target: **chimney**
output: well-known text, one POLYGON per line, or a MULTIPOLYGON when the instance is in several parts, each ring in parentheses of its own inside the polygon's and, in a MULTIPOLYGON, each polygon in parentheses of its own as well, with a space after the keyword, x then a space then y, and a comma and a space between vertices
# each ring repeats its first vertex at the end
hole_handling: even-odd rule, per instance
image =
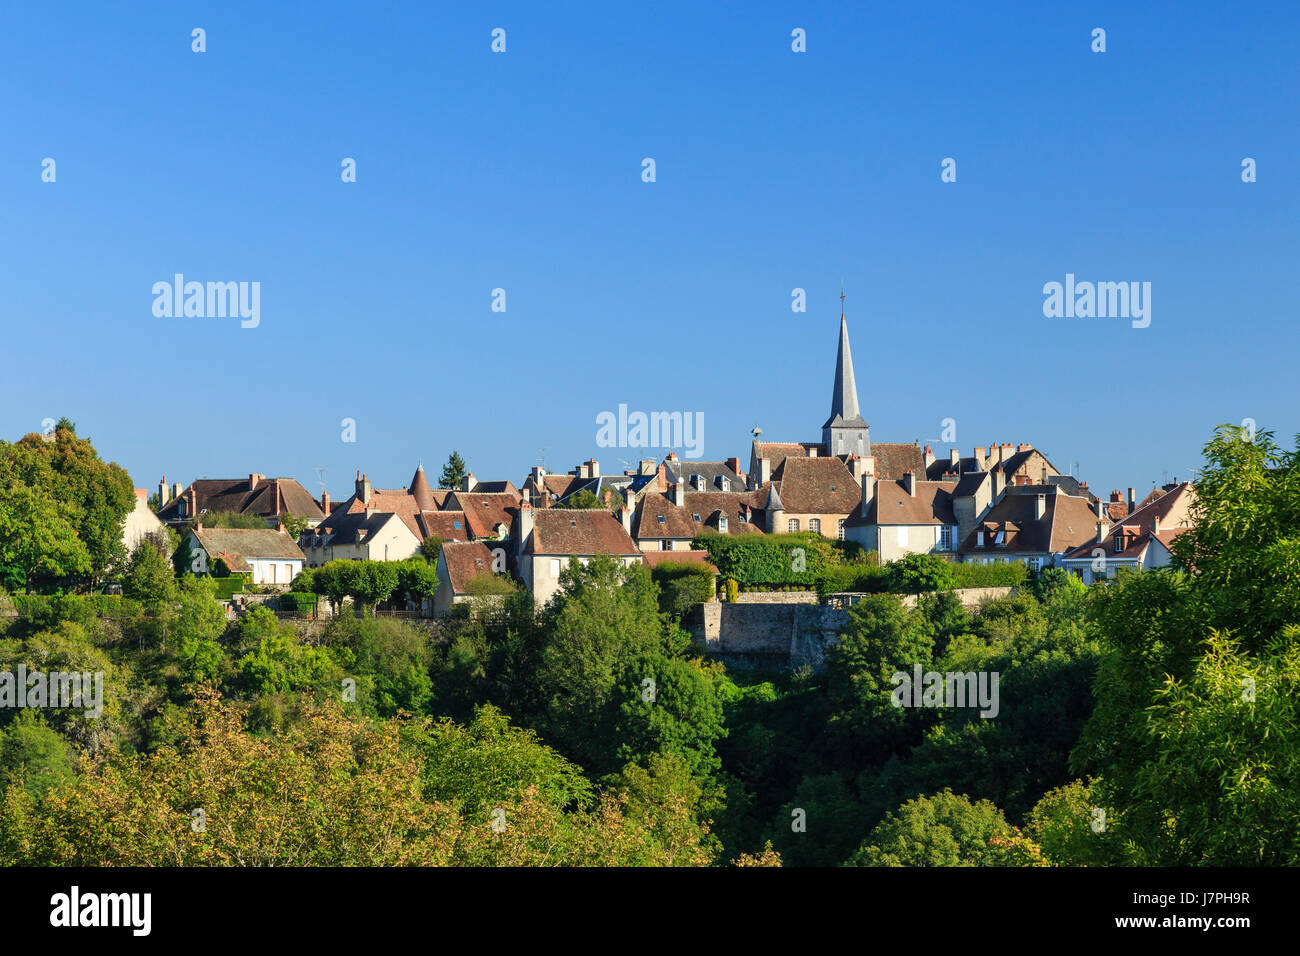
POLYGON ((259 480, 264 476, 250 473, 248 480, 250 492, 258 490, 259 480))
POLYGON ((656 472, 657 477, 655 490, 665 494, 668 489, 668 485, 666 473, 666 467, 664 462, 660 462, 657 467, 656 472))
POLYGON ((915 482, 915 476, 911 470, 904 472, 903 479, 903 485, 906 491, 909 496, 915 497, 916 493, 915 482))
POLYGON ((1158 512, 1153 515, 1152 533, 1157 535, 1161 532, 1160 519, 1158 512))
POLYGON ((685 488, 686 486, 684 481, 679 481, 673 485, 673 504, 678 507, 684 507, 685 503, 685 488))
POLYGON ((1095 505, 1095 511, 1096 517, 1100 519, 1105 517, 1104 505, 1101 499, 1097 498, 1095 505))
POLYGON ((330 513, 330 500, 328 491, 322 490, 320 505, 322 511, 327 517, 330 513))
POLYGON ((362 474, 358 468, 355 484, 355 493, 357 498, 364 504, 369 504, 372 489, 368 477, 362 474))
POLYGON ((974 457, 978 470, 983 470, 984 466, 985 452, 985 448, 982 446, 974 446, 974 457))
POLYGON ((190 486, 188 498, 188 507, 187 509, 188 515, 192 517, 197 516, 197 498, 196 493, 192 485, 190 486))
POLYGON ((159 484, 159 508, 165 506, 171 499, 170 491, 165 474, 159 484))
POLYGON ((1129 487, 1127 490, 1128 504, 1130 513, 1136 509, 1136 505, 1135 488, 1129 487))
POLYGON ((1035 496, 1035 520, 1043 519, 1046 509, 1046 494, 1040 493, 1035 496))
POLYGON ((588 465, 585 463, 580 463, 576 469, 576 476, 580 479, 588 479, 591 477, 588 465))
POLYGON ((590 470, 590 477, 595 478, 600 478, 600 472, 599 463, 593 458, 587 462, 590 470))
POLYGON ((280 533, 286 533, 286 528, 282 521, 277 521, 276 526, 276 531, 280 533))
POLYGON ((758 484, 760 487, 770 482, 771 478, 771 460, 765 457, 758 460, 759 469, 758 484))
POLYGON ((658 468, 655 460, 651 459, 644 459, 639 461, 638 471, 637 474, 644 476, 653 475, 657 473, 658 468))
POLYGON ((1106 531, 1106 526, 1102 521, 1098 521, 1096 525, 1097 535, 1097 543, 1102 544, 1104 543, 1106 531))
POLYGON ((476 479, 472 472, 467 472, 467 473, 462 480, 460 491, 467 493, 471 492, 477 483, 476 479))
POLYGON ((864 517, 870 504, 874 497, 876 481, 873 468, 863 472, 860 479, 861 487, 861 512, 864 517))
POLYGON ((923 461, 928 473, 929 467, 936 461, 936 457, 930 445, 925 445, 923 451, 923 461))
POLYGON ((195 527, 195 531, 200 531, 204 530, 202 522, 196 522, 195 527))
POLYGON ((960 468, 960 451, 955 447, 950 450, 950 468, 959 472, 960 468))
POLYGON ((180 498, 182 493, 182 484, 176 481, 172 486, 172 491, 171 498, 176 499, 180 498))
POLYGON ((1117 489, 1111 491, 1110 498, 1110 502, 1115 503, 1119 503, 1123 501, 1123 499, 1119 490, 1117 489))
POLYGON ((525 501, 520 504, 518 513, 519 531, 517 543, 517 553, 522 554, 528 541, 534 531, 534 514, 530 502, 525 501))
POLYGON ((275 513, 278 517, 283 511, 283 501, 279 481, 278 478, 275 482, 275 513))
POLYGON ((741 469, 739 457, 733 457, 726 460, 726 463, 729 469, 742 478, 745 476, 741 469))
POLYGON ((1028 443, 1022 443, 1017 446, 1017 453, 1021 453, 1031 451, 1034 447, 1028 443))

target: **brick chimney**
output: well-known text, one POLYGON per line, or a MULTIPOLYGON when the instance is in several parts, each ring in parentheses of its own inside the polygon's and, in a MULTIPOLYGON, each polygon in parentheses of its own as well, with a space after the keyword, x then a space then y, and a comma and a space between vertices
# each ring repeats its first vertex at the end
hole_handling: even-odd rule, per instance
POLYGON ((1130 512, 1136 510, 1136 505, 1135 488, 1129 487, 1127 490, 1128 503, 1130 512))
POLYGON ((595 478, 600 478, 600 469, 598 461, 593 458, 588 460, 587 464, 588 464, 590 472, 590 477, 595 478))
POLYGON ((1161 530, 1159 513, 1157 511, 1153 516, 1152 533, 1158 535, 1161 530))
POLYGON ((248 480, 250 492, 256 491, 259 486, 260 482, 264 477, 263 475, 250 473, 248 480))
POLYGON ((283 506, 283 502, 279 480, 275 481, 275 513, 277 516, 281 515, 284 509, 283 506))
POLYGON ((770 482, 771 478, 771 460, 765 457, 758 460, 759 469, 758 474, 758 486, 760 487, 770 482))
POLYGON ((931 446, 927 444, 923 450, 923 461, 928 473, 929 467, 937 460, 931 446))
POLYGON ((909 470, 903 473, 903 486, 909 496, 915 497, 916 493, 915 476, 913 472, 909 470))
POLYGON ((322 490, 320 505, 322 511, 327 517, 330 513, 330 500, 328 491, 322 490))
POLYGON ((630 485, 624 492, 622 505, 619 511, 621 522, 625 531, 631 536, 633 523, 635 494, 630 485))
POLYGON ((668 485, 666 467, 664 462, 660 462, 657 467, 656 472, 656 483, 655 490, 665 494, 668 489, 668 485))
POLYGON ((361 473, 358 468, 355 484, 355 493, 357 498, 364 504, 368 504, 370 500, 372 491, 371 485, 367 477, 361 473))
POLYGON ((1097 518, 1101 519, 1105 517, 1104 505, 1101 499, 1097 498, 1095 505, 1095 513, 1097 518))
POLYGON ((726 464, 732 471, 743 479, 745 473, 741 470, 740 459, 737 457, 733 457, 726 460, 726 464))
POLYGON ((477 482, 477 480, 471 471, 467 473, 462 480, 460 491, 467 493, 472 492, 477 482))
POLYGON ((1033 450, 1033 446, 1028 443, 1022 443, 1017 446, 1017 453, 1021 453, 1031 451, 1033 450))

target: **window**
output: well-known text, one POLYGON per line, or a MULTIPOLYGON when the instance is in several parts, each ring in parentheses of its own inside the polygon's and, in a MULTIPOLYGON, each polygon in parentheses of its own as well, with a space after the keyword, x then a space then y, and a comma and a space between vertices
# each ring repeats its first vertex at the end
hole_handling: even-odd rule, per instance
POLYGON ((999 545, 1003 545, 1005 542, 1005 532, 1000 530, 995 534, 994 544, 999 545))
POLYGON ((550 576, 557 579, 560 575, 560 560, 557 558, 552 558, 549 563, 550 565, 550 576))
POLYGON ((796 532, 800 530, 800 524, 799 519, 788 519, 787 530, 791 532, 796 532))
POLYGON ((661 514, 657 516, 658 523, 662 525, 666 524, 666 516, 661 514))
POLYGON ((977 547, 983 547, 985 543, 985 536, 983 531, 977 531, 977 547))
POLYGON ((812 532, 820 533, 821 527, 820 519, 809 519, 809 530, 812 532))
POLYGON ((692 517, 693 521, 698 522, 701 520, 699 514, 694 514, 693 512, 692 517))
POLYGON ((718 527, 719 531, 725 533, 728 529, 728 518, 725 516, 719 516, 718 527))
POLYGON ((952 530, 950 526, 941 526, 939 534, 938 550, 943 551, 948 551, 952 550, 952 530))
POLYGON ((840 540, 844 540, 845 536, 845 519, 838 519, 837 524, 837 538, 840 540))
POLYGON ((728 478, 724 477, 720 477, 720 486, 721 490, 725 492, 729 491, 730 483, 728 478))
POLYGON ((662 551, 669 551, 673 550, 672 543, 671 539, 662 539, 660 546, 662 551))
POLYGON ((1116 535, 1114 538, 1114 551, 1118 553, 1123 551, 1123 539, 1121 535, 1116 535))

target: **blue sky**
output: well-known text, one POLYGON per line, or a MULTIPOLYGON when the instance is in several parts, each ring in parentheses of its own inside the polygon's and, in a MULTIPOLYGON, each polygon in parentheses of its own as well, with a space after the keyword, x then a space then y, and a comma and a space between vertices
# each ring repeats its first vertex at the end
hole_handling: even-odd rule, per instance
POLYGON ((554 472, 594 455, 612 472, 644 451, 596 447, 596 415, 619 407, 704 413, 704 458, 747 457, 754 424, 771 440, 816 440, 828 411, 843 280, 863 412, 877 441, 937 440, 943 418, 954 418, 959 447, 1029 441, 1103 491, 1188 476, 1215 424, 1249 418, 1289 439, 1299 428, 1296 303, 1300 161, 1296 5, 1211 3, 902 5, 779 3, 317 4, 8 5, 0 16, 0 270, 4 349, 0 434, 11 440, 65 414, 142 485, 258 472, 297 477, 314 493, 322 467, 332 496, 347 495, 358 467, 379 487, 404 485, 420 460, 432 474, 456 447, 479 476, 521 479, 542 453, 554 472), (154 317, 152 286, 179 271, 191 280, 261 282, 261 325, 244 330, 237 319, 154 317), (1091 281, 1150 281, 1153 321, 1043 317, 1043 285, 1069 274, 1091 281), (357 159, 357 183, 340 182, 342 158, 357 159), (939 181, 944 157, 957 159, 957 183, 939 181), (1241 182, 1242 158, 1257 160, 1258 182, 1241 182), (1105 54, 1090 52, 1092 28, 1107 30, 1105 54), (807 313, 791 312, 793 288, 807 289, 807 313), (207 53, 191 52, 192 28, 206 29, 207 53), (506 29, 507 53, 490 52, 494 27, 506 29), (793 28, 807 30, 807 53, 791 52, 793 28), (641 182, 642 158, 655 158, 657 182, 641 182), (57 182, 41 182, 43 158, 55 158, 57 182), (492 312, 492 289, 505 288, 507 311, 492 312), (356 442, 342 442, 342 419, 356 420, 356 442))

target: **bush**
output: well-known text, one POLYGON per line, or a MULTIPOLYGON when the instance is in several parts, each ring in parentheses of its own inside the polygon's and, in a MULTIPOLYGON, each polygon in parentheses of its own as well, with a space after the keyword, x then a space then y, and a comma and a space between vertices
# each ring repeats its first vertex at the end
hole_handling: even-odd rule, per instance
POLYGON ((723 576, 734 579, 739 585, 757 589, 794 585, 812 589, 825 568, 842 564, 842 556, 832 542, 818 534, 807 532, 771 535, 747 535, 740 537, 712 534, 700 535, 694 545, 707 551, 711 561, 723 576))
POLYGON ((653 568, 651 576, 659 588, 659 610, 669 615, 675 620, 680 620, 691 606, 710 601, 714 595, 714 574, 712 569, 695 564, 679 563, 666 563, 653 568))
POLYGON ((318 598, 315 594, 290 591, 281 594, 279 598, 279 607, 284 612, 292 614, 297 617, 313 617, 315 612, 318 598))

